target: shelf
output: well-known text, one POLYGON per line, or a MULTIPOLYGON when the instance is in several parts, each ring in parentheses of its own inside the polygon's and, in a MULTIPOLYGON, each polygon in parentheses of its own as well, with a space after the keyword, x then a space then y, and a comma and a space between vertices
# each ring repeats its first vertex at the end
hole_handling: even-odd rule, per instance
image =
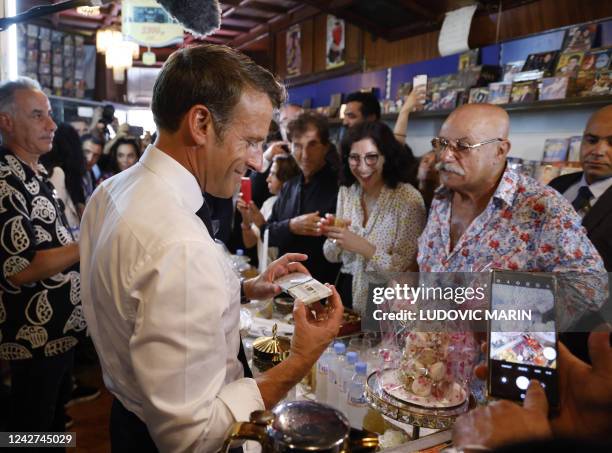
MULTIPOLYGON (((538 101, 526 103, 500 104, 499 106, 510 112, 536 112, 557 109, 575 109, 602 106, 612 104, 612 95, 604 96, 579 97, 557 100, 538 101)), ((450 114, 453 110, 446 110, 424 111, 414 112, 410 114, 410 120, 421 119, 429 119, 444 118, 450 114)), ((398 113, 387 113, 382 115, 381 119, 384 121, 396 121, 398 113)), ((340 118, 330 118, 330 125, 337 125, 341 124, 340 118)))

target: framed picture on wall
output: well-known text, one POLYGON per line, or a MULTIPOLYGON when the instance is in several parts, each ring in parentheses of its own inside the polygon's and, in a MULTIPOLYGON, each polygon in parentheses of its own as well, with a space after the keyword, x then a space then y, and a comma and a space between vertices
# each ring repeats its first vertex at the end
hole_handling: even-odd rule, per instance
POLYGON ((300 24, 296 24, 288 29, 286 33, 286 64, 287 76, 296 76, 301 74, 301 29, 300 24))
POLYGON ((577 77, 584 55, 584 52, 568 52, 560 55, 556 70, 556 76, 562 76, 577 77))
POLYGON ((539 70, 544 71, 545 75, 548 76, 552 75, 554 73, 558 55, 560 53, 557 51, 551 51, 549 52, 544 52, 532 54, 529 55, 522 70, 523 71, 539 70))
POLYGON ((327 15, 326 42, 326 69, 330 69, 341 66, 345 64, 345 21, 332 15, 327 15))
POLYGON ((540 92, 540 100, 546 100, 563 99, 566 97, 568 86, 569 77, 551 77, 549 78, 544 78, 542 81, 542 86, 540 92))
POLYGON ((565 52, 578 51, 585 51, 591 49, 597 33, 597 24, 589 24, 585 25, 572 27, 567 30, 562 47, 565 52))

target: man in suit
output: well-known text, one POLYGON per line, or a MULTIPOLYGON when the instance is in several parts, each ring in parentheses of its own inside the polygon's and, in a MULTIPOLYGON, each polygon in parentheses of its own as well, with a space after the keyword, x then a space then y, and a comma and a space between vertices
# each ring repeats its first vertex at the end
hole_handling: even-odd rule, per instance
MULTIPOLYGON (((560 192, 573 206, 581 217, 589 238, 601 256, 607 271, 612 273, 612 105, 608 105, 595 112, 590 118, 585 129, 581 146, 580 155, 583 171, 560 176, 550 182, 550 186, 560 192)), ((590 363, 587 347, 587 332, 563 333, 560 338, 578 357, 590 363)), ((586 331, 605 320, 610 319, 612 305, 609 299, 599 313, 584 316, 576 329, 586 331)))
POLYGON ((602 257, 606 270, 612 273, 612 105, 608 105, 595 112, 590 118, 584 132, 580 155, 583 171, 560 176, 551 181, 549 185, 564 195, 572 204, 578 213, 583 218, 582 223, 586 229, 588 236, 602 257))

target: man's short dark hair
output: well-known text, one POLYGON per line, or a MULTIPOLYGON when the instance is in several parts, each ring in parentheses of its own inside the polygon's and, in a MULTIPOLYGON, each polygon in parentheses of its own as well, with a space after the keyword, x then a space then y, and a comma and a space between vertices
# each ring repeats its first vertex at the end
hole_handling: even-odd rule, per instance
POLYGON ((314 127, 318 132, 319 139, 323 145, 329 144, 329 125, 327 117, 315 112, 305 112, 292 121, 288 125, 288 133, 291 141, 293 141, 295 137, 301 137, 310 127, 314 127))
POLYGON ((221 137, 230 120, 231 113, 240 100, 244 90, 248 88, 267 94, 274 108, 279 108, 286 96, 284 88, 269 71, 258 65, 245 55, 226 46, 207 44, 180 49, 173 53, 165 63, 156 80, 153 91, 151 108, 157 128, 173 132, 177 131, 184 116, 195 104, 205 105, 211 113, 215 132, 221 137))
POLYGON ((89 141, 96 145, 104 146, 104 141, 97 136, 95 135, 90 134, 86 134, 81 137, 81 144, 85 144, 88 140, 89 141))
POLYGON ((374 115, 376 120, 379 120, 381 116, 381 109, 380 104, 377 98, 373 93, 369 92, 355 92, 348 95, 344 103, 357 102, 361 103, 361 112, 364 118, 366 118, 371 115, 374 115))
POLYGON ((375 122, 364 122, 349 128, 341 144, 341 161, 340 184, 344 186, 351 186, 356 180, 350 169, 348 158, 353 144, 364 139, 370 138, 375 144, 379 152, 385 159, 382 171, 382 177, 385 185, 390 188, 396 188, 400 182, 411 182, 410 174, 410 170, 414 163, 414 157, 410 149, 406 147, 396 140, 390 128, 383 122, 377 121, 375 122))

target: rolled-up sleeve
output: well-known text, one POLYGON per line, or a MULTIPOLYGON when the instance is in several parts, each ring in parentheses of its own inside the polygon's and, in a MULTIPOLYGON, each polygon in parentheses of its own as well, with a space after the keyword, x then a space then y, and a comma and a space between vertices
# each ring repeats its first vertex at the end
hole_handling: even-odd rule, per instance
POLYGON ((139 301, 133 334, 129 345, 132 366, 143 395, 142 415, 152 437, 161 452, 211 452, 220 449, 227 430, 234 421, 246 421, 252 411, 265 408, 255 380, 246 378, 230 379, 236 372, 236 354, 239 340, 237 320, 231 315, 231 293, 222 269, 214 259, 207 258, 207 250, 198 243, 181 242, 165 247, 145 262, 137 273, 139 277, 131 286, 131 295, 139 301), (235 321, 236 326, 227 326, 235 321), (236 334, 227 336, 235 330, 236 334))

